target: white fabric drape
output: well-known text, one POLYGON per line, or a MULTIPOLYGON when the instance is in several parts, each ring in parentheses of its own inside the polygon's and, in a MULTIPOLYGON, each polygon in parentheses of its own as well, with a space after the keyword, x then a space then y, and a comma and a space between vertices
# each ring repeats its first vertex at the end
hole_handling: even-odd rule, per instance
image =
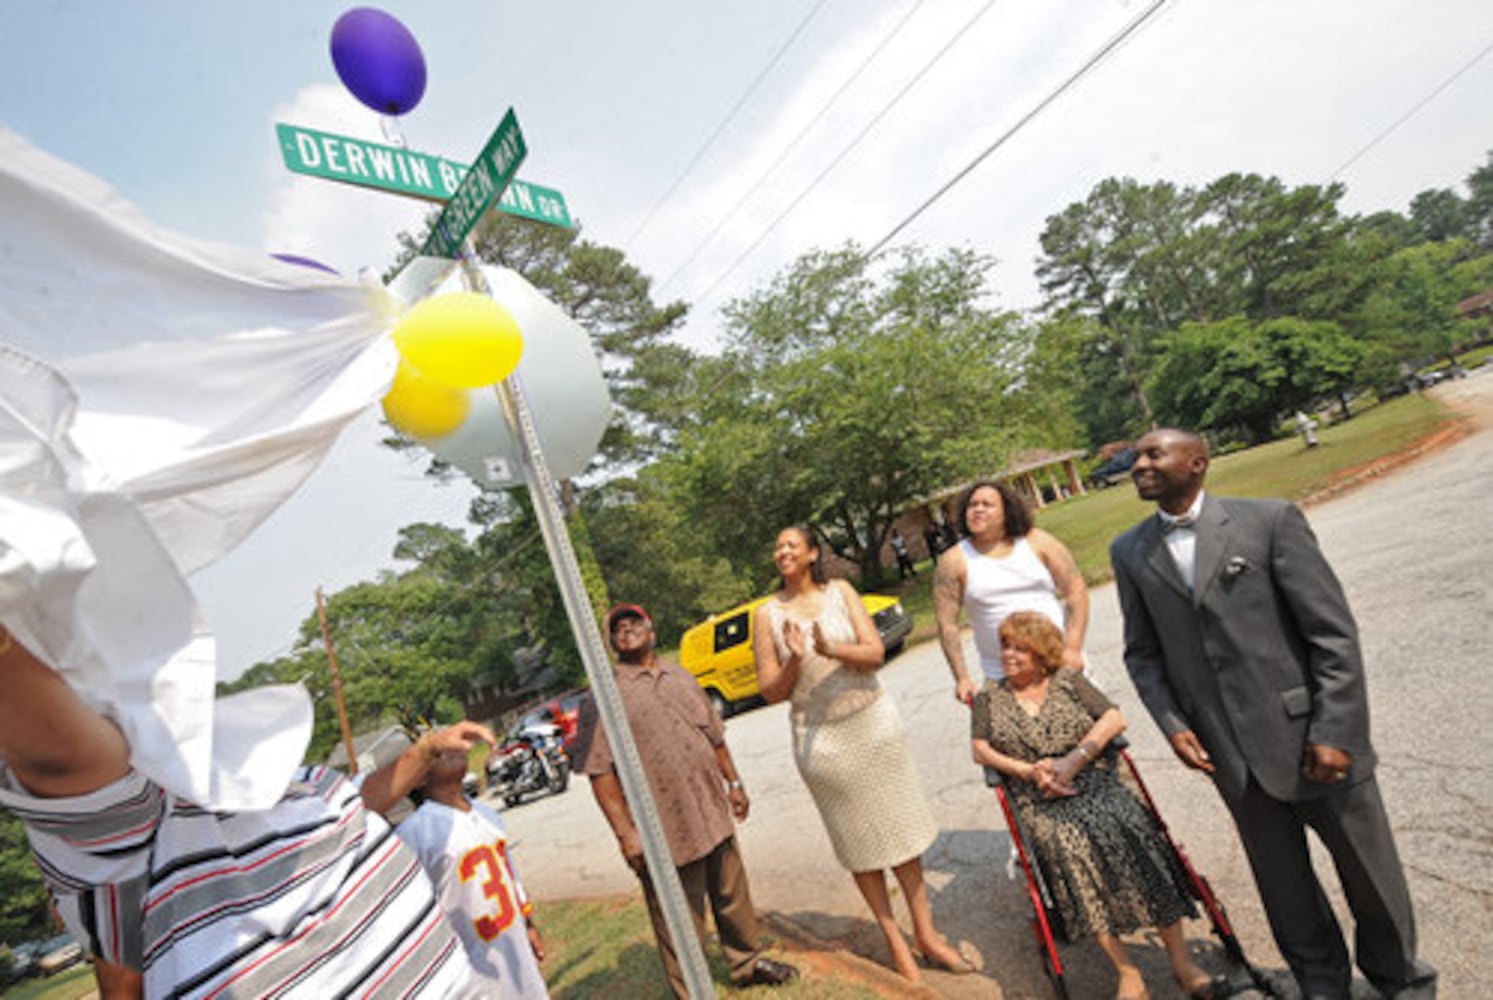
POLYGON ((298 688, 247 692, 214 708, 215 650, 185 577, 230 550, 301 484, 349 421, 385 394, 398 358, 387 334, 401 306, 388 292, 241 249, 191 240, 156 227, 99 181, 37 150, 0 128, 0 619, 15 637, 60 670, 83 695, 119 721, 132 745, 134 766, 172 792, 218 809, 262 808, 278 799, 309 738, 312 709, 298 688))

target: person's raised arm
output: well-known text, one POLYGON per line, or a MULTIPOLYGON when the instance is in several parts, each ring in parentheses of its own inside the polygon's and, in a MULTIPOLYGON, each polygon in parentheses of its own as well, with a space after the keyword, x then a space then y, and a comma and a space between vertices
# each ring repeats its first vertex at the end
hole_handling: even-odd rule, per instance
POLYGON ((1030 543, 1052 576, 1057 595, 1064 612, 1064 637, 1063 666, 1081 671, 1085 667, 1083 648, 1090 615, 1090 600, 1085 582, 1070 550, 1054 536, 1041 529, 1033 529, 1029 536, 1030 543))
POLYGON ((463 721, 442 729, 425 733, 392 762, 368 775, 359 788, 365 806, 385 815, 423 781, 431 765, 445 753, 468 753, 475 743, 482 741, 496 748, 497 740, 489 728, 471 721, 463 721))
POLYGON ((933 585, 933 598, 940 645, 956 685, 955 694, 957 699, 968 706, 972 701, 977 689, 964 663, 963 642, 959 627, 959 614, 963 599, 967 566, 964 554, 957 546, 947 550, 939 556, 935 569, 933 585))
POLYGON ((129 771, 130 750, 121 730, 111 721, 87 706, 61 675, 42 662, 0 626, 0 755, 12 773, 29 792, 38 797, 60 797, 81 795, 98 790, 125 776, 129 771))

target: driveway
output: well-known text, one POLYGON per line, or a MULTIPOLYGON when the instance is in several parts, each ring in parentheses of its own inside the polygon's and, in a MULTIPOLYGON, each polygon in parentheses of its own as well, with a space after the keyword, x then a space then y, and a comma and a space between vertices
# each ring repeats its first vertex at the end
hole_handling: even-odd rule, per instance
MULTIPOLYGON (((1398 471, 1308 510, 1309 517, 1346 587, 1360 624, 1367 659, 1380 778, 1416 904, 1423 954, 1441 969, 1444 997, 1479 997, 1493 979, 1493 792, 1486 722, 1493 714, 1493 682, 1487 633, 1493 618, 1493 421, 1485 420, 1477 432, 1398 471)), ((969 978, 929 973, 927 982, 947 997, 1052 996, 1031 943, 1023 884, 1007 877, 1008 840, 995 800, 967 756, 967 710, 957 703, 936 642, 907 650, 885 668, 882 679, 907 721, 911 746, 943 832, 925 860, 938 924, 948 935, 972 942, 985 957, 986 973, 969 978)), ((779 704, 731 719, 729 741, 754 803, 740 835, 757 905, 882 963, 887 958, 851 880, 839 867, 790 757, 787 708, 779 704)), ((1135 697, 1123 669, 1120 616, 1113 586, 1095 589, 1088 647, 1093 679, 1119 704, 1131 723, 1132 751, 1172 831, 1228 908, 1245 951, 1258 966, 1281 969, 1233 827, 1207 780, 1178 765, 1135 697)), ((536 897, 574 897, 633 891, 636 886, 582 780, 570 792, 505 811, 527 884, 536 897)), ((1064 947, 1073 997, 1111 997, 1114 982, 1106 960, 1090 942, 1064 947)), ((1484 372, 1432 390, 1454 405, 1493 415, 1493 373, 1484 372)), ((1134 946, 1156 997, 1176 996, 1159 944, 1140 936, 1134 946)), ((1205 924, 1196 923, 1191 934, 1208 962, 1223 968, 1205 924)), ((1331 875, 1326 880, 1346 926, 1352 927, 1331 875)), ((1325 853, 1319 870, 1331 873, 1325 853)))

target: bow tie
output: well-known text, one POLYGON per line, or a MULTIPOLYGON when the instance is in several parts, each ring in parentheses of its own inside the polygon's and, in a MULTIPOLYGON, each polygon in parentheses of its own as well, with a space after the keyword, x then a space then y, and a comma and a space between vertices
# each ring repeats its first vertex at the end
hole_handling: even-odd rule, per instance
POLYGON ((1189 529, 1195 528, 1196 521, 1196 517, 1192 515, 1181 515, 1183 516, 1172 518, 1161 518, 1161 529, 1164 534, 1168 534, 1173 531, 1186 528, 1189 529))

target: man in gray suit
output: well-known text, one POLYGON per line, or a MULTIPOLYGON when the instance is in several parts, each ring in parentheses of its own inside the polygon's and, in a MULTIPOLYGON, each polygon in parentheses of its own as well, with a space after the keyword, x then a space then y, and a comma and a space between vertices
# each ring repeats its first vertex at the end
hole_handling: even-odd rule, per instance
POLYGON ((1111 557, 1124 618, 1125 663, 1143 701, 1185 765, 1210 774, 1234 818, 1278 945, 1307 998, 1348 998, 1352 971, 1343 937, 1310 861, 1305 832, 1309 825, 1331 852, 1356 922, 1356 963, 1386 997, 1434 997, 1436 971, 1417 958, 1412 906, 1374 774, 1366 686, 1355 623, 1339 583, 1301 512, 1287 501, 1213 497, 1202 490, 1209 461, 1206 443, 1190 432, 1167 429, 1142 437, 1132 476, 1141 499, 1157 501, 1159 511, 1114 540, 1111 557))

